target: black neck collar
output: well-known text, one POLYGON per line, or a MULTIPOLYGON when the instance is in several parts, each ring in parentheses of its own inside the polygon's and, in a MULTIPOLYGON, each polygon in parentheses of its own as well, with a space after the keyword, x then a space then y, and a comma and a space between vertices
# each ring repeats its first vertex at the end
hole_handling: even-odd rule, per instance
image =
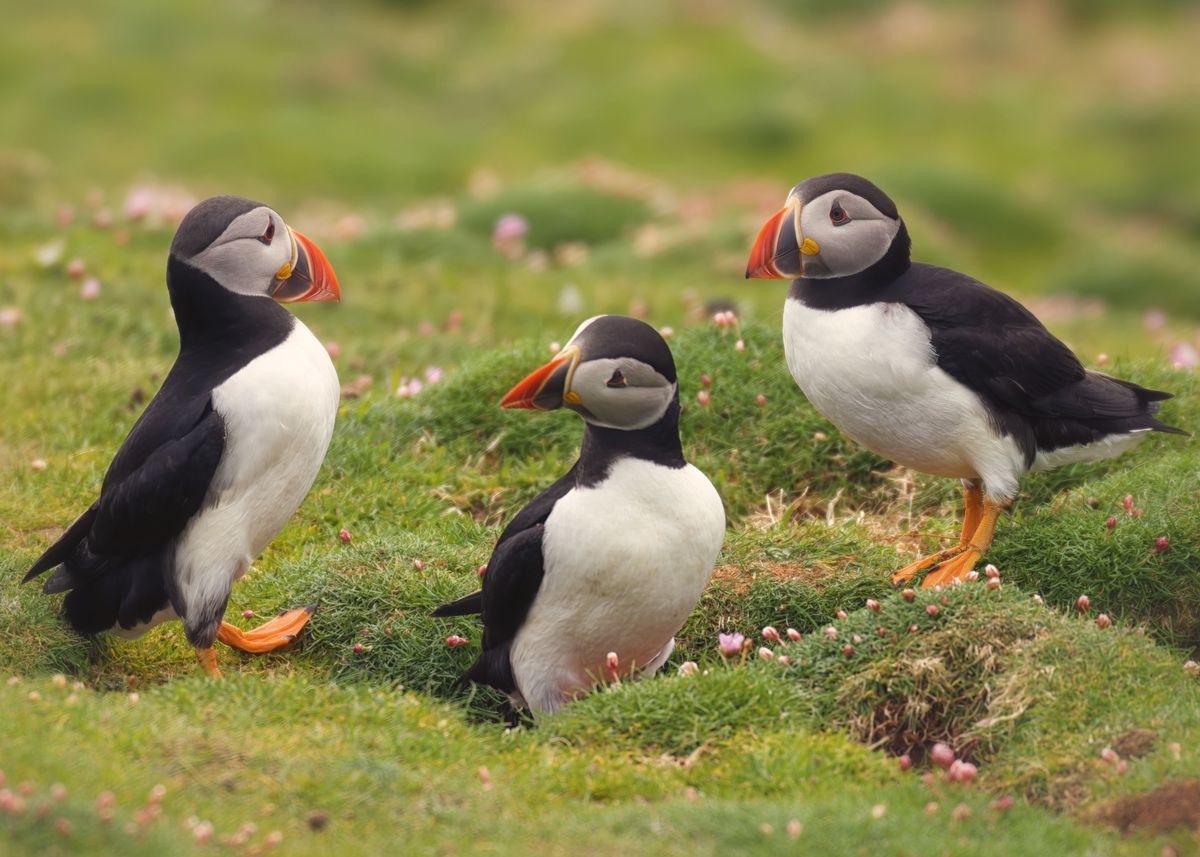
POLYGON ((270 298, 237 294, 224 288, 206 273, 188 265, 171 254, 167 269, 167 284, 175 320, 179 330, 181 352, 218 348, 256 354, 262 353, 286 339, 295 322, 294 317, 270 298))
POLYGON ((637 430, 622 430, 586 424, 578 462, 576 467, 577 485, 589 487, 603 481, 616 461, 624 457, 634 457, 672 468, 683 468, 685 464, 679 432, 680 405, 677 392, 675 397, 660 420, 651 426, 637 430))

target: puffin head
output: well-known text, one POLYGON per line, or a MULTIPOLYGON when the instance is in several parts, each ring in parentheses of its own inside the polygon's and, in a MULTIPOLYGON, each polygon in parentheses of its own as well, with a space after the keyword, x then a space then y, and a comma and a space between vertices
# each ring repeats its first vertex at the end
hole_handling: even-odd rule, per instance
POLYGON ((850 173, 833 173, 807 179, 792 189, 783 207, 761 229, 754 244, 746 270, 746 278, 787 279, 797 278, 826 279, 850 276, 865 271, 890 255, 900 255, 904 264, 908 262, 908 236, 895 204, 885 193, 868 180, 850 173))
POLYGON ((677 395, 677 375, 671 351, 659 332, 643 321, 619 315, 601 315, 587 320, 578 327, 571 339, 553 359, 518 383, 501 401, 501 407, 550 410, 565 406, 577 412, 591 425, 629 431, 643 429, 660 422, 677 395))
POLYGON ((341 300, 336 276, 325 255, 310 239, 287 225, 279 214, 265 204, 234 196, 219 196, 205 200, 192 208, 177 228, 169 254, 179 261, 206 274, 227 291, 248 296, 266 296, 280 302, 341 300))

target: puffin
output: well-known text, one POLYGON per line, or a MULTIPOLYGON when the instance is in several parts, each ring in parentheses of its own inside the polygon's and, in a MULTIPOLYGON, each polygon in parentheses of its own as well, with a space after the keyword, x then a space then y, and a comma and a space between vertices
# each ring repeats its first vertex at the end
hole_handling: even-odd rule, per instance
POLYGON ((901 586, 926 569, 923 586, 945 585, 965 577, 990 547, 999 516, 1014 500, 1024 473, 1114 457, 1130 449, 1154 431, 1187 434, 1153 416, 1171 395, 1090 370, 1026 308, 1011 297, 959 272, 910 260, 910 236, 893 200, 869 180, 846 172, 811 177, 791 189, 782 208, 761 228, 751 251, 746 278, 792 279, 782 316, 786 362, 795 381, 815 408, 851 439, 882 456, 922 473, 962 480, 965 513, 958 542, 895 571, 893 582, 901 586))
POLYGON ((214 641, 248 652, 268 652, 292 642, 309 619, 313 607, 288 610, 252 631, 222 621, 232 587, 286 523, 311 487, 330 444, 339 397, 338 377, 325 347, 281 302, 340 300, 337 277, 322 250, 265 204, 234 196, 218 196, 199 203, 181 221, 169 250, 165 280, 179 335, 179 353, 162 385, 130 431, 106 472, 98 498, 34 564, 24 578, 26 582, 54 569, 43 585, 44 593, 67 593, 62 605, 67 622, 86 636, 106 631, 129 640, 166 621, 178 618, 207 675, 219 677, 214 641))
POLYGON ((564 407, 581 415, 585 426, 578 459, 568 472, 515 515, 496 542, 484 575, 482 589, 433 611, 439 617, 482 614, 482 652, 459 681, 480 683, 503 691, 514 706, 544 715, 606 681, 654 674, 672 654, 675 636, 695 606, 710 577, 725 536, 724 503, 707 477, 684 458, 679 431, 680 406, 675 363, 666 341, 651 325, 630 317, 603 314, 583 322, 554 358, 519 382, 501 400, 500 407, 550 411, 564 407))

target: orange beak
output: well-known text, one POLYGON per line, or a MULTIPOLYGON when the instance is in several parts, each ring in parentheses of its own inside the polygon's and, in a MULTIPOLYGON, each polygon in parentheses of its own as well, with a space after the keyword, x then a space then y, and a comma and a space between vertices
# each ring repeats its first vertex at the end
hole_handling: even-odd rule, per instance
POLYGON ((299 231, 289 227, 294 247, 294 259, 276 274, 276 283, 271 292, 271 297, 279 302, 340 301, 340 289, 336 275, 327 258, 317 245, 299 231))
POLYGON ((527 376, 507 393, 501 401, 500 408, 511 409, 550 410, 561 407, 567 392, 567 386, 575 364, 580 354, 578 347, 570 346, 562 351, 550 361, 527 376))
POLYGON ((791 212, 791 207, 785 206, 767 221, 758 234, 751 251, 745 274, 746 278, 775 279, 784 279, 785 275, 776 266, 776 249, 782 229, 785 224, 785 219, 791 212))

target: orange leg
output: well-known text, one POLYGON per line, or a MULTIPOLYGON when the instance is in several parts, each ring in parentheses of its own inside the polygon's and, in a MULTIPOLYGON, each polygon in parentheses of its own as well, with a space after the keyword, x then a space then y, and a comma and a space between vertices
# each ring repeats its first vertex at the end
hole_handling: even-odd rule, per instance
POLYGON ((1008 504, 995 502, 989 498, 984 500, 981 520, 966 549, 957 556, 938 567, 927 576, 922 584, 923 589, 938 585, 945 585, 961 579, 972 570, 991 544, 999 517, 1008 504))
POLYGON ((228 622, 222 622, 218 630, 217 639, 229 646, 249 653, 261 653, 275 650, 292 643, 309 620, 315 609, 315 604, 308 607, 285 611, 261 626, 246 632, 228 622))
POLYGON ((210 678, 217 679, 223 678, 218 667, 214 648, 209 647, 207 648, 200 648, 196 650, 201 665, 205 672, 210 678))
POLYGON ((980 522, 983 512, 983 500, 982 489, 976 482, 964 487, 963 498, 964 505, 963 524, 959 544, 920 559, 894 573, 892 579, 894 585, 899 586, 908 582, 916 573, 958 556, 966 550, 980 522))

